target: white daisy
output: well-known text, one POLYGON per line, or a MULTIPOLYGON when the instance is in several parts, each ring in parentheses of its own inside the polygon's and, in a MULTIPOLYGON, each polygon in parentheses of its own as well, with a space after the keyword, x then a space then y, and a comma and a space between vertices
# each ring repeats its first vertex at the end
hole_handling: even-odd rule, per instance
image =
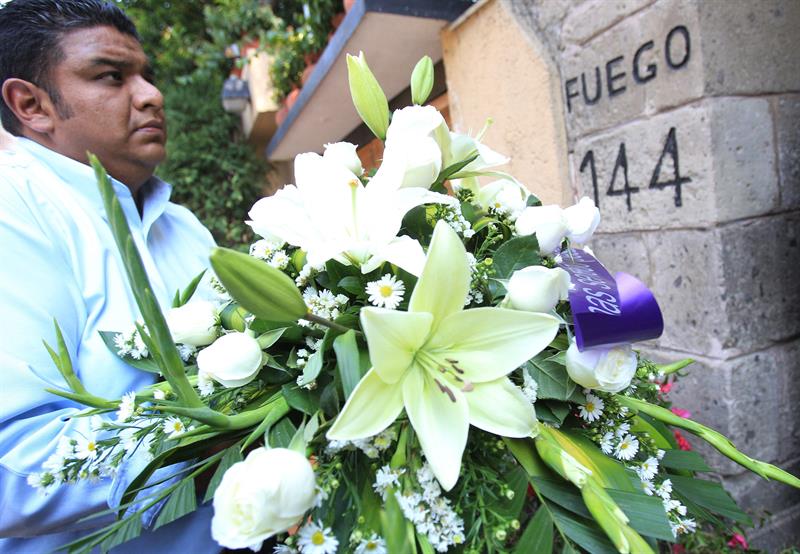
POLYGON ((399 280, 394 276, 390 274, 385 274, 381 279, 368 283, 366 287, 366 292, 369 296, 369 302, 375 306, 390 309, 396 309, 398 305, 402 302, 405 291, 405 285, 403 281, 399 280))
POLYGON ((389 465, 384 465, 375 473, 375 480, 372 488, 383 497, 385 501, 389 488, 399 486, 399 478, 400 472, 397 472, 391 469, 389 465))
POLYGON ((656 456, 658 460, 662 460, 666 452, 664 450, 660 449, 658 449, 656 453, 656 456))
POLYGON ((618 459, 625 460, 630 460, 635 456, 639 448, 639 442, 633 435, 625 435, 618 444, 615 450, 615 455, 618 459))
POLYGON ((123 396, 120 402, 116 416, 116 421, 121 423, 126 421, 134 414, 136 394, 133 390, 123 395, 123 396))
POLYGON ((387 554, 387 548, 384 539, 375 534, 374 534, 368 539, 362 540, 356 549, 354 554, 387 554))
POLYGON ((159 389, 155 389, 153 393, 154 399, 157 400, 163 400, 166 398, 166 394, 163 390, 159 389))
POLYGON ((689 518, 684 518, 679 520, 677 524, 671 524, 673 533, 678 534, 687 534, 694 533, 696 529, 696 523, 693 519, 689 518))
POLYGON ((672 484, 670 479, 666 479, 658 486, 656 490, 656 494, 663 499, 669 499, 671 495, 672 491, 672 484))
POLYGON ((84 437, 77 438, 77 444, 75 454, 78 459, 93 459, 97 456, 98 448, 97 440, 95 435, 93 434, 84 437))
POLYGON ((662 501, 664 508, 665 512, 669 512, 678 509, 682 504, 678 501, 673 499, 667 499, 662 501))
POLYGON ((164 433, 168 435, 168 438, 174 438, 179 436, 186 432, 186 428, 183 422, 177 417, 171 416, 166 419, 163 424, 163 429, 164 433))
POLYGON ((214 383, 213 379, 204 372, 198 373, 197 386, 201 397, 205 397, 211 395, 214 391, 214 383))
POLYGON ((641 481, 643 492, 649 496, 653 496, 655 492, 655 487, 652 481, 647 480, 643 480, 641 481))
POLYGON ((538 383, 530 375, 527 370, 523 369, 522 371, 523 377, 523 384, 522 391, 525 396, 532 405, 537 401, 538 395, 538 383))
POLYGON ((117 354, 120 356, 124 356, 130 353, 129 337, 127 337, 122 333, 117 333, 114 337, 114 342, 117 349, 117 354))
POLYGON ((273 549, 273 554, 298 554, 297 550, 285 544, 277 544, 273 549))
POLYGON ((642 480, 651 480, 656 474, 658 470, 658 460, 654 457, 650 457, 641 464, 636 470, 642 480))
POLYGON ((611 432, 607 432, 602 437, 599 444, 602 452, 607 455, 610 455, 614 449, 613 444, 614 434, 611 432))
POLYGON ((270 259, 268 263, 273 267, 280 269, 285 269, 288 265, 290 261, 289 257, 283 250, 279 250, 274 253, 270 259))
POLYGON ((619 424, 615 431, 615 433, 618 438, 622 438, 625 435, 630 431, 630 424, 628 423, 623 423, 619 424))
POLYGON ((588 422, 592 422, 598 420, 603 413, 604 403, 602 399, 589 393, 586 397, 586 403, 579 408, 581 418, 588 422))
POLYGON ((298 546, 303 554, 336 554, 338 547, 338 541, 333 534, 330 528, 324 528, 315 522, 311 522, 302 527, 298 534, 298 546))

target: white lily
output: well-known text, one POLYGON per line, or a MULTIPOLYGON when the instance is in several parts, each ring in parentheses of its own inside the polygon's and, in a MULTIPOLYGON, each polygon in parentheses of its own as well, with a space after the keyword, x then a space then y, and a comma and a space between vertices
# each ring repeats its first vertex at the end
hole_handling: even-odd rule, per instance
POLYGON ((372 367, 356 387, 327 436, 333 440, 352 440, 377 434, 393 422, 404 408, 419 439, 426 457, 442 487, 449 491, 457 481, 470 424, 497 435, 512 437, 534 436, 537 431, 537 420, 532 406, 507 375, 548 345, 558 330, 559 322, 550 315, 497 308, 462 309, 470 284, 470 273, 465 249, 455 232, 441 220, 436 225, 424 269, 411 297, 408 312, 371 308, 361 309, 361 324, 367 339, 372 367))
POLYGON ((426 203, 453 203, 453 198, 416 187, 400 188, 400 180, 392 179, 380 186, 364 185, 353 172, 342 164, 313 153, 297 155, 295 162, 296 185, 288 185, 270 197, 263 198, 255 204, 249 213, 251 220, 247 222, 260 236, 278 236, 285 241, 306 251, 309 265, 318 266, 331 259, 360 266, 365 274, 386 260, 418 276, 425 259, 422 248, 417 241, 406 236, 397 237, 403 217, 413 207, 426 203))

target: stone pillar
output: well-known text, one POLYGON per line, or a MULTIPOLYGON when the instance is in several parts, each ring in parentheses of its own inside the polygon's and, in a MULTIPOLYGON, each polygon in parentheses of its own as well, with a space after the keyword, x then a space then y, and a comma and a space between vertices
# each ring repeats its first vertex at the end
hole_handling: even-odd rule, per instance
MULTIPOLYGON (((462 113, 473 88, 498 89, 485 79, 485 65, 494 63, 493 75, 523 75, 542 66, 552 67, 553 76, 536 81, 521 79, 519 86, 501 85, 503 97, 483 100, 479 112, 501 118, 496 108, 510 105, 511 114, 552 113, 541 99, 555 77, 562 91, 554 104, 565 124, 570 173, 567 197, 592 196, 599 205, 604 220, 593 243, 597 256, 612 270, 625 270, 642 278, 655 292, 664 312, 666 331, 661 338, 643 346, 646 353, 659 361, 696 358, 689 377, 681 380, 673 397, 677 406, 691 410, 694 418, 727 434, 742 451, 800 475, 800 336, 800 60, 799 54, 800 2, 789 0, 485 0, 444 39, 445 51, 460 48, 477 29, 491 33, 493 18, 506 27, 499 43, 480 51, 469 49, 476 76, 462 63, 463 77, 452 74, 448 60, 459 60, 459 54, 444 55, 454 114, 462 113), (517 46, 520 29, 535 48, 517 46), (504 57, 506 45, 518 52, 513 64, 504 57)), ((771 512, 764 526, 750 533, 754 545, 771 551, 800 542, 800 493, 786 486, 765 482, 712 451, 704 449, 728 489, 755 518, 771 512)), ((526 126, 527 136, 516 140, 532 144, 531 157, 552 155, 557 149, 539 146, 537 125, 526 126)), ((558 201, 558 193, 548 191, 548 197, 558 201)))

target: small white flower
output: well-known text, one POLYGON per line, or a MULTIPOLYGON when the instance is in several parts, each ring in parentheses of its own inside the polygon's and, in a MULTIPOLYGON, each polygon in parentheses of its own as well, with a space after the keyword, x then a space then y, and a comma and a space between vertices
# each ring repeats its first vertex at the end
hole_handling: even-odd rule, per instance
POLYGON ((656 494, 663 499, 669 499, 671 495, 672 491, 672 484, 670 479, 666 479, 658 486, 656 490, 656 494))
POLYGON ((592 422, 598 420, 603 413, 604 403, 602 399, 592 394, 586 394, 586 403, 580 406, 579 410, 581 418, 588 422, 592 422))
POLYGON ((622 423, 618 425, 616 429, 615 434, 617 438, 621 438, 625 435, 630 431, 630 424, 628 423, 622 423))
POLYGON ((687 534, 694 533, 696 529, 696 523, 693 519, 689 518, 681 519, 675 524, 671 524, 672 528, 674 534, 687 534))
POLYGON ((311 522, 302 527, 298 534, 298 545, 303 554, 336 554, 338 547, 338 541, 332 532, 330 528, 324 528, 317 523, 311 522))
POLYGON ((127 337, 122 333, 117 333, 114 337, 114 343, 117 349, 117 354, 120 356, 124 356, 130 353, 129 337, 127 337))
POLYGON ((528 371, 524 369, 522 370, 523 378, 523 384, 522 391, 525 396, 532 405, 537 401, 538 393, 538 383, 530 375, 528 371))
POLYGON ((273 554, 298 554, 297 550, 285 544, 277 544, 273 549, 273 554))
POLYGON ((641 464, 636 470, 642 480, 651 480, 656 474, 658 470, 658 460, 654 457, 649 457, 643 462, 641 464))
POLYGON ((373 489, 382 496, 385 501, 389 488, 395 487, 399 486, 399 478, 400 472, 396 472, 387 465, 383 465, 375 474, 375 480, 373 484, 373 489))
POLYGON ((133 415, 135 408, 136 393, 134 391, 130 391, 123 396, 120 402, 116 416, 116 421, 120 423, 128 420, 133 415))
POLYGON ((610 432, 606 432, 603 436, 600 441, 600 447, 602 452, 607 455, 610 455, 614 448, 613 444, 614 434, 610 432))
POLYGON ((664 508, 665 511, 668 512, 675 510, 682 505, 679 501, 672 499, 667 499, 662 501, 664 508))
POLYGON ((386 554, 388 553, 384 539, 375 534, 372 534, 371 538, 362 540, 356 549, 354 554, 386 554))
POLYGON ((187 344, 178 344, 177 347, 179 354, 181 358, 184 362, 188 362, 191 357, 197 352, 197 348, 195 346, 187 344))
POLYGON ((290 261, 289 256, 282 250, 280 250, 275 252, 272 256, 269 261, 269 265, 278 269, 285 269, 288 265, 290 261))
POLYGON ((625 460, 630 460, 635 456, 639 448, 639 442, 633 435, 625 435, 618 444, 615 450, 615 455, 618 459, 625 460))
POLYGON ((174 438, 179 436, 186 432, 186 428, 183 422, 177 417, 171 416, 166 419, 163 424, 163 432, 168 435, 168 438, 174 438))
POLYGON ((155 400, 163 400, 166 398, 166 394, 163 390, 159 389, 155 389, 153 392, 153 396, 155 400))
POLYGON ((96 437, 93 433, 87 436, 78 438, 75 454, 77 458, 84 460, 89 459, 94 459, 98 453, 98 446, 96 437))
POLYGON ((645 494, 649 496, 653 496, 655 492, 655 488, 653 482, 648 480, 643 480, 642 482, 641 480, 642 486, 642 488, 645 494))
POLYGON ((659 461, 662 460, 665 454, 665 451, 661 449, 658 449, 656 455, 656 456, 659 461))
POLYGON ((403 281, 399 280, 394 276, 390 274, 385 274, 381 279, 368 283, 366 287, 366 291, 369 296, 369 302, 375 306, 390 309, 396 309, 398 305, 402 302, 405 291, 405 285, 403 281))
POLYGON ((205 397, 213 394, 215 387, 213 379, 204 372, 199 372, 198 375, 197 386, 201 396, 205 397))

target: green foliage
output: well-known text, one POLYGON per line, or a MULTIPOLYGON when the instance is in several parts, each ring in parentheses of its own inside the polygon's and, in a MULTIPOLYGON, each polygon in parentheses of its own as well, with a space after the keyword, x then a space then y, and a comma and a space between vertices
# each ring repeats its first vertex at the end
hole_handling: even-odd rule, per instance
POLYGON ((222 83, 235 62, 225 57, 225 46, 272 29, 274 18, 269 9, 256 0, 207 0, 203 2, 177 3, 160 0, 122 0, 123 7, 136 23, 143 40, 143 45, 153 64, 160 89, 164 92, 169 129, 168 158, 158 171, 158 175, 174 185, 172 200, 187 207, 196 214, 212 233, 220 245, 236 246, 252 241, 252 232, 243 222, 252 203, 260 196, 267 168, 261 154, 253 150, 240 136, 238 118, 225 112, 221 105, 222 83))

